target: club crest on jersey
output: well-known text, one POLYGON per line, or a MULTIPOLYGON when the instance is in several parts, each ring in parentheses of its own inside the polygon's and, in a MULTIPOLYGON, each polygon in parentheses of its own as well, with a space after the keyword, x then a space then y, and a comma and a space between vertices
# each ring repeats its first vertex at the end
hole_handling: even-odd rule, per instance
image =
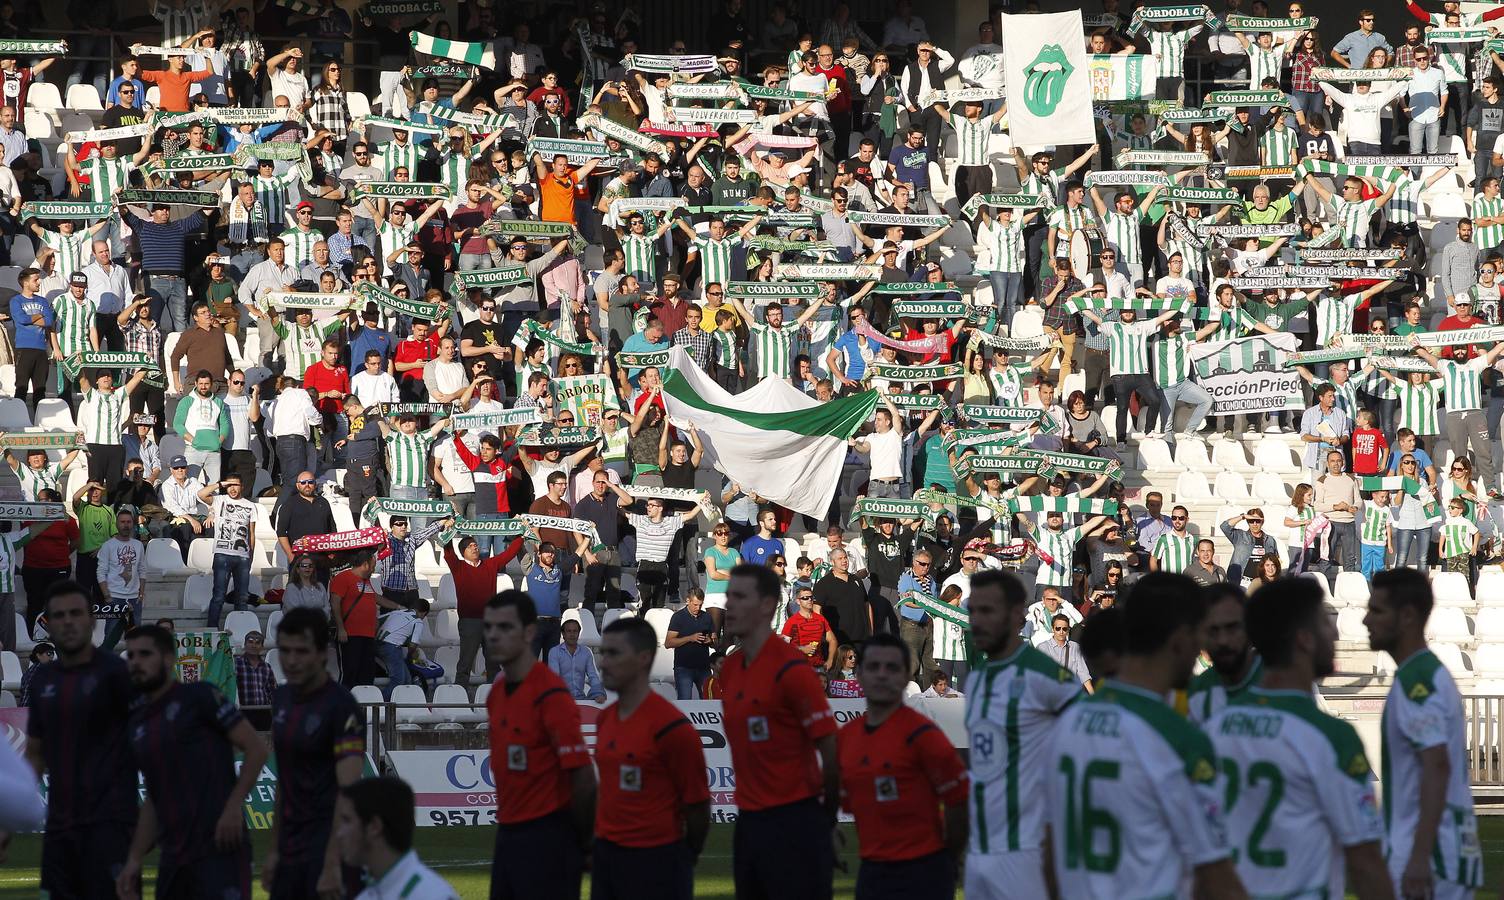
POLYGON ((1346 767, 1346 771, 1349 775, 1357 777, 1366 775, 1369 771, 1370 767, 1363 752, 1357 752, 1350 760, 1346 767))
POLYGON ((642 776, 641 767, 622 765, 619 771, 619 789, 623 791, 638 792, 642 791, 642 776))
POLYGON ((1197 760, 1191 770, 1190 775, 1191 779, 1197 783, 1208 783, 1214 780, 1216 775, 1216 769, 1209 760, 1202 758, 1197 760))
POLYGON ((1430 695, 1430 692, 1423 683, 1416 683, 1409 691, 1407 695, 1410 700, 1417 701, 1422 700, 1430 695))
POLYGON ((875 798, 878 802, 892 802, 899 799, 899 793, 897 781, 895 776, 876 776, 874 780, 875 798))
POLYGON ((523 745, 513 744, 507 746, 507 770, 517 772, 526 772, 528 767, 527 762, 527 748, 523 745))
POLYGON ((754 742, 764 742, 770 740, 770 727, 766 716, 750 716, 747 721, 748 739, 754 742))

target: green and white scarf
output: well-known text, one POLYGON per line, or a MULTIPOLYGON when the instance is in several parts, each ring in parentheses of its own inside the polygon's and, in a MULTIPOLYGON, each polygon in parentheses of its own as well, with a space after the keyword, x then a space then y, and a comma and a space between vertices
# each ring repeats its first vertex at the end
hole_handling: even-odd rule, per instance
POLYGON ((847 523, 855 523, 864 518, 873 519, 887 519, 903 521, 920 520, 933 523, 936 515, 928 503, 914 499, 910 500, 866 497, 858 500, 853 507, 847 523))
POLYGON ((495 70, 497 61, 494 50, 494 41, 476 42, 455 41, 430 35, 417 31, 413 31, 409 34, 411 46, 419 53, 495 70))
POLYGON ((1043 495, 1012 498, 1006 502, 1010 512, 1056 512, 1078 514, 1116 516, 1119 510, 1119 503, 1114 500, 1087 498, 1074 495, 1055 497, 1043 495))
POLYGON ((496 412, 474 413, 459 413, 452 416, 451 426, 456 430, 496 432, 501 429, 519 426, 527 426, 539 424, 542 420, 541 408, 534 406, 512 408, 496 412))

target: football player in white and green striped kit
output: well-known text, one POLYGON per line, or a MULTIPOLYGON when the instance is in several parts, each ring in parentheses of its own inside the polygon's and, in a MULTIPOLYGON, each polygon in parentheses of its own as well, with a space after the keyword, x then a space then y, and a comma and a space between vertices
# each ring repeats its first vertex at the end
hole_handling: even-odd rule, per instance
POLYGON ((1122 898, 1243 897, 1224 832, 1215 751, 1206 734, 1171 708, 1164 698, 1187 686, 1201 645, 1199 631, 1206 610, 1202 589, 1186 576, 1151 572, 1141 578, 1122 601, 1125 650, 1118 673, 1063 711, 1044 764, 1048 788, 1046 803, 1057 896, 1079 900, 1118 900, 1122 898))
POLYGON ((1192 679, 1185 692, 1185 714, 1193 722, 1202 726, 1231 701, 1240 697, 1253 685, 1259 683, 1263 672, 1263 661, 1250 645, 1245 627, 1244 595, 1240 588, 1229 584, 1207 589, 1208 604, 1206 617, 1202 624, 1203 650, 1212 663, 1192 679))
POLYGON ((771 377, 790 380, 792 359, 791 347, 794 336, 815 314, 826 301, 823 295, 814 299, 794 322, 785 322, 782 304, 776 300, 766 306, 766 323, 759 323, 738 298, 727 298, 747 326, 756 363, 755 382, 771 377))
POLYGON ((429 453, 434 440, 448 427, 450 420, 446 417, 436 422, 426 431, 420 432, 417 427, 417 417, 409 412, 396 417, 395 428, 385 420, 377 420, 386 443, 387 455, 387 469, 390 480, 390 495, 396 499, 415 500, 428 498, 431 480, 429 473, 429 453))
POLYGON ((713 216, 708 223, 708 238, 697 233, 683 218, 672 220, 689 239, 689 248, 687 252, 700 261, 700 267, 698 283, 702 290, 711 283, 720 283, 723 287, 735 279, 732 264, 733 253, 747 235, 754 232, 764 217, 759 215, 752 218, 733 234, 728 234, 724 220, 719 216, 713 216))
POLYGON ((1160 535, 1151 549, 1150 562, 1151 571, 1166 571, 1179 574, 1193 560, 1196 538, 1187 531, 1189 516, 1187 507, 1177 505, 1171 511, 1171 530, 1160 535))
POLYGON ((1459 691, 1451 674, 1426 644, 1425 629, 1434 601, 1429 577, 1414 568, 1397 567, 1374 575, 1365 623, 1371 648, 1389 654, 1396 664, 1382 718, 1382 810, 1387 837, 1386 852, 1389 871, 1402 896, 1455 900, 1472 897, 1483 884, 1483 867, 1469 775, 1467 724, 1459 691), (1444 783, 1442 796, 1429 796, 1428 784, 1444 783))
POLYGON ((1225 822, 1240 881, 1252 897, 1340 897, 1349 892, 1364 900, 1396 896, 1382 854, 1384 831, 1375 796, 1373 774, 1355 727, 1318 709, 1311 685, 1334 672, 1336 629, 1320 588, 1306 579, 1282 579, 1257 591, 1247 605, 1247 628, 1266 665, 1262 682, 1233 700, 1204 726, 1214 745, 1221 775, 1225 822))
POLYGON ((1081 685, 1061 666, 1020 636, 1029 600, 1025 587, 1012 573, 985 571, 972 576, 968 601, 971 641, 985 659, 964 679, 965 720, 969 738, 972 793, 964 895, 971 900, 1047 897, 1044 879, 1043 837, 1045 820, 1044 781, 1052 765, 1048 753, 1058 715, 1081 694, 1081 685))

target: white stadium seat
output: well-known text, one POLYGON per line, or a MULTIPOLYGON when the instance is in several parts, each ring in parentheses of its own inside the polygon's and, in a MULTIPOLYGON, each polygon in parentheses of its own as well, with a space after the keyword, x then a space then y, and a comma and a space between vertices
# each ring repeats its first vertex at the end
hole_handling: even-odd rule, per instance
POLYGON ((1224 471, 1216 476, 1214 493, 1217 498, 1236 504, 1247 504, 1250 500, 1247 485, 1242 475, 1231 471, 1224 471))
POLYGON ((1504 643, 1504 607, 1499 607, 1484 605, 1480 610, 1474 620, 1474 632, 1479 643, 1504 643))
POLYGON ((1254 461, 1264 472, 1277 475, 1292 475, 1301 473, 1302 468, 1296 461, 1289 446, 1282 441, 1277 440, 1263 439, 1256 443, 1254 453, 1254 461))
POLYGON ((233 644, 237 648, 243 647, 245 635, 252 631, 261 631, 261 626, 256 613, 246 610, 230 611, 226 617, 224 628, 230 632, 233 644))
MULTIPOLYGON (((1177 503, 1192 502, 1204 502, 1213 500, 1212 494, 1205 475, 1198 471, 1184 471, 1178 475, 1175 483, 1174 498, 1177 503)), ((1167 513, 1171 504, 1166 504, 1167 513)))
POLYGON ((154 538, 147 542, 146 552, 145 572, 165 576, 186 576, 192 572, 183 562, 181 553, 176 542, 170 539, 154 538))
MULTIPOLYGON (((1291 495, 1291 489, 1280 476, 1271 472, 1261 471, 1253 476, 1250 493, 1257 501, 1265 504, 1282 505, 1288 505, 1291 495)), ((1266 528, 1269 522, 1266 518, 1266 528)))
POLYGON ((33 81, 27 93, 27 106, 41 110, 56 113, 66 109, 61 95, 56 85, 47 82, 33 81))
POLYGON ((455 704, 465 704, 467 708, 435 709, 434 713, 452 723, 461 724, 476 724, 485 721, 485 715, 475 710, 464 687, 453 683, 441 684, 435 689, 433 700, 434 705, 455 704))
POLYGON ((1464 679, 1472 674, 1464 655, 1463 648, 1456 644, 1444 642, 1433 642, 1428 645, 1438 659, 1456 679, 1464 679))
POLYGON ((1175 448, 1175 461, 1190 470, 1209 475, 1213 475, 1222 470, 1218 466, 1214 465, 1209 458, 1206 444, 1199 440, 1179 440, 1175 448))
POLYGON ((429 708, 428 701, 422 687, 414 684, 403 684, 395 687, 392 692, 391 702, 399 705, 395 713, 396 727, 398 731, 415 731, 426 725, 437 724, 440 716, 429 708))
POLYGON ((576 607, 564 611, 561 623, 572 621, 579 622, 581 629, 579 643, 593 649, 599 646, 601 641, 601 635, 597 627, 595 617, 592 611, 576 607))
POLYGON ((1169 446, 1163 439, 1153 438, 1146 438, 1139 441, 1138 450, 1144 472, 1160 475, 1176 474, 1185 470, 1185 466, 1173 460, 1169 446))
POLYGON ((1504 643, 1479 644, 1473 655, 1473 671, 1478 677, 1499 678, 1504 677, 1504 643))
POLYGON ((1462 609, 1454 607, 1438 607, 1433 610, 1427 623, 1426 634, 1430 640, 1458 644, 1472 644, 1474 637, 1471 624, 1462 609))
POLYGON ((1250 475, 1260 470, 1259 466, 1249 462, 1241 442, 1223 440, 1213 445, 1212 454, 1212 463, 1233 472, 1250 475))
POLYGON ((18 691, 23 674, 22 664, 16 653, 7 650, 0 652, 0 687, 6 690, 18 691))
POLYGON ((1336 581, 1334 599, 1343 605, 1350 606, 1366 607, 1369 599, 1369 588, 1367 580, 1361 572, 1344 572, 1338 574, 1336 581))
POLYGON ((104 108, 99 94, 92 84, 80 83, 69 86, 66 97, 66 106, 74 110, 88 112, 103 112, 104 108))
POLYGON ((1475 604, 1465 575, 1457 572, 1435 572, 1432 577, 1432 588, 1437 607, 1453 606, 1472 608, 1475 604))
POLYGON ((1364 610, 1356 608, 1345 608, 1338 610, 1337 621, 1339 640, 1346 642, 1367 644, 1368 638, 1367 628, 1363 624, 1364 610))

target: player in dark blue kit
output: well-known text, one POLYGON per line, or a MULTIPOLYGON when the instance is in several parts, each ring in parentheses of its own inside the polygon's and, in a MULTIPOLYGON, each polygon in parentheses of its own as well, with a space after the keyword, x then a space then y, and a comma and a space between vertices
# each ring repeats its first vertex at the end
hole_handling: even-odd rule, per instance
POLYGON ((93 645, 94 620, 90 589, 69 580, 52 586, 45 607, 51 639, 59 657, 36 672, 30 690, 26 755, 40 777, 45 773, 49 778, 46 830, 43 841, 40 887, 44 896, 60 900, 114 896, 114 881, 125 861, 137 815, 137 779, 126 736, 130 705, 134 693, 125 663, 115 655, 100 652, 93 645))
POLYGON ((276 689, 273 699, 272 733, 278 776, 272 846, 262 869, 262 880, 272 900, 351 897, 361 889, 359 868, 341 867, 335 843, 333 824, 339 789, 362 778, 365 749, 365 720, 350 691, 330 677, 324 663, 328 645, 328 618, 319 610, 305 607, 288 611, 279 623, 276 639, 286 683, 276 689))
POLYGON ((175 644, 172 634, 158 625, 143 625, 126 634, 127 663, 133 685, 143 695, 132 712, 128 732, 132 755, 144 778, 147 793, 126 861, 115 885, 121 900, 139 898, 142 861, 155 843, 162 847, 156 885, 156 900, 249 900, 251 895, 250 846, 245 831, 243 804, 268 757, 267 747, 233 702, 208 683, 179 684, 175 675, 175 644), (235 770, 235 750, 245 757, 238 778, 235 770))

